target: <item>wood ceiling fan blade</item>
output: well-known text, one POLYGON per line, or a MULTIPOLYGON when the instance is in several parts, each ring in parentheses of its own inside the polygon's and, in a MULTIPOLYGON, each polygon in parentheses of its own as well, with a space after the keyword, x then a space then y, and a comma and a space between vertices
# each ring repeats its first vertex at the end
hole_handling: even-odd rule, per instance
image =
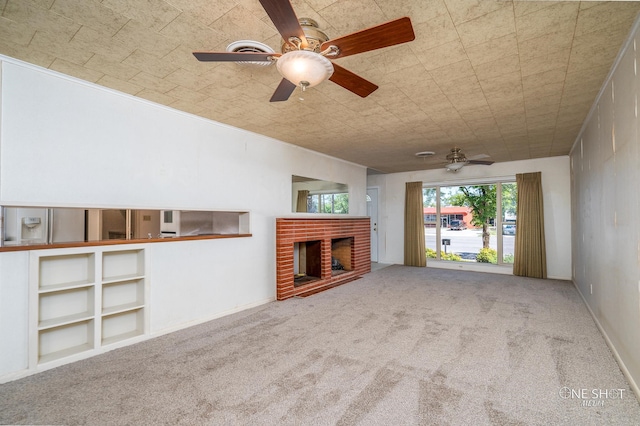
POLYGON ((256 52, 193 52, 193 54, 199 61, 206 62, 252 62, 271 61, 273 58, 281 56, 281 54, 264 52, 266 53, 256 52))
POLYGON ((296 85, 292 83, 288 80, 283 78, 278 86, 275 91, 270 100, 270 102, 286 101, 297 87, 296 85))
POLYGON ((490 160, 468 160, 467 163, 470 164, 486 165, 490 165, 494 163, 494 161, 490 160))
POLYGON ((287 41, 292 37, 296 37, 301 40, 301 48, 304 48, 308 46, 308 42, 291 4, 289 0, 259 0, 264 9, 285 41, 287 41))
POLYGON ((410 17, 404 17, 389 22, 334 39, 324 42, 321 47, 323 51, 331 46, 335 46, 339 49, 339 53, 335 56, 331 56, 330 59, 334 59, 360 53, 404 43, 414 40, 415 36, 411 22, 410 17))
POLYGON ((376 90, 378 86, 342 67, 334 63, 333 62, 334 72, 329 80, 358 95, 364 98, 376 90))

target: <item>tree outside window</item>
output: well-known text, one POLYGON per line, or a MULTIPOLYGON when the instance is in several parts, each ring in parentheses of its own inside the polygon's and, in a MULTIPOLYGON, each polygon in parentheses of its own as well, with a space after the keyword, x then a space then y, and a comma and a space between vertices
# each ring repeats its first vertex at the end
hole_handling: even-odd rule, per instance
POLYGON ((459 192, 450 199, 456 205, 469 207, 473 216, 471 222, 473 225, 482 229, 482 238, 483 248, 486 249, 490 247, 490 235, 489 228, 495 222, 496 212, 496 185, 482 185, 478 186, 463 186, 459 187, 459 192))

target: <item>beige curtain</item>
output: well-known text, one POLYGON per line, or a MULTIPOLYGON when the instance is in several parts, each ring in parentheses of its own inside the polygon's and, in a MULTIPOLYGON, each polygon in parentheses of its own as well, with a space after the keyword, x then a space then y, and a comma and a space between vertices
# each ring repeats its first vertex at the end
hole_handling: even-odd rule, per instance
POLYGON ((307 212, 307 199, 309 194, 309 190, 299 190, 297 194, 297 199, 296 212, 307 212))
POLYGON ((425 236, 423 203, 422 188, 422 182, 406 182, 405 209, 404 255, 404 265, 411 266, 426 266, 425 236))
POLYGON ((518 194, 517 215, 517 227, 515 239, 515 255, 513 271, 514 275, 538 278, 547 278, 546 261, 546 253, 544 233, 544 219, 543 198, 541 180, 541 172, 517 174, 516 178, 518 194))

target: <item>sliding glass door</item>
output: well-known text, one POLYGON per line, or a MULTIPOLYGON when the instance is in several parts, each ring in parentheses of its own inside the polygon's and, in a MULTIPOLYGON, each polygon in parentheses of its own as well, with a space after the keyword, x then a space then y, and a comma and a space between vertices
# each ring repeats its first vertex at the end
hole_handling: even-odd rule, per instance
POLYGON ((513 263, 517 197, 516 182, 503 182, 448 186, 428 186, 423 189, 423 197, 425 228, 425 237, 427 257, 451 262, 475 262, 495 264, 513 263))

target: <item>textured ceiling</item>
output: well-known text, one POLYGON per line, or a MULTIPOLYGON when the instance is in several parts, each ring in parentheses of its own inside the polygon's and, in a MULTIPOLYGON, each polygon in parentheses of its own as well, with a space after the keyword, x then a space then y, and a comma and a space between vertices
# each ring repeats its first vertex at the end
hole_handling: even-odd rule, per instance
POLYGON ((364 99, 329 81, 306 91, 302 101, 297 90, 287 102, 268 102, 281 79, 274 66, 250 66, 231 63, 199 63, 191 51, 223 51, 230 42, 247 39, 262 42, 279 52, 280 36, 257 0, 0 0, 0 53, 164 105, 387 172, 405 171, 441 167, 450 148, 457 145, 469 156, 488 154, 497 162, 567 154, 640 8, 640 2, 584 2, 464 0, 293 0, 297 17, 311 17, 333 38, 404 16, 410 16, 417 38, 410 43, 338 59, 336 63, 380 86, 378 90, 364 99), (415 158, 416 151, 436 151, 430 159, 415 158))

